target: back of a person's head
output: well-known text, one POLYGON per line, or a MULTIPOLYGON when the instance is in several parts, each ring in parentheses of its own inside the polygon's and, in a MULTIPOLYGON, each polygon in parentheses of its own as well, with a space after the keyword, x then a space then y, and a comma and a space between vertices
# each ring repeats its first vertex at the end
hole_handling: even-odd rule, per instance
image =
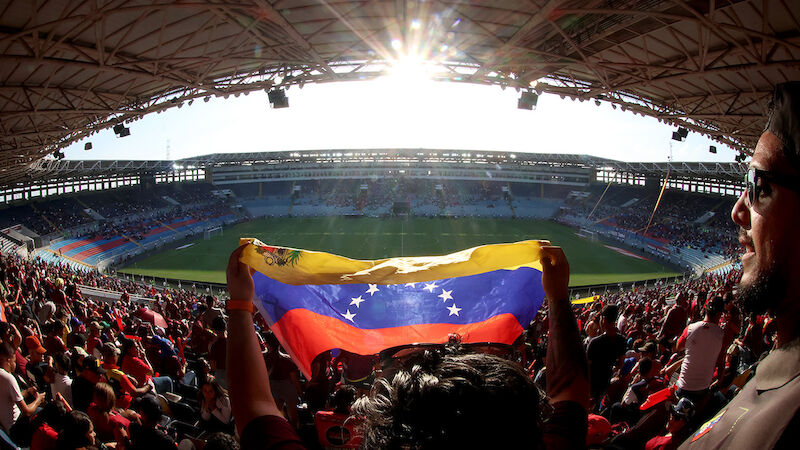
POLYGON ((618 317, 619 308, 617 304, 609 304, 604 306, 600 316, 607 321, 615 324, 618 317))
POLYGON ((348 414, 351 406, 356 397, 357 390, 354 386, 348 385, 342 385, 331 395, 330 404, 335 413, 344 414, 348 414))
POLYGON ((653 363, 652 359, 648 357, 645 357, 639 360, 639 374, 644 378, 649 374, 653 367, 653 363))
POLYGON ((240 450, 240 445, 232 435, 220 432, 217 432, 209 435, 205 445, 204 450, 240 450))
POLYGON ((153 426, 159 422, 163 414, 163 411, 157 398, 151 395, 147 395, 139 398, 138 412, 142 415, 146 422, 153 426))
POLYGON ((96 384, 94 388, 93 399, 102 412, 109 412, 114 407, 116 400, 116 396, 112 387, 108 384, 100 382, 96 384))
POLYGON ((0 345, 0 362, 4 363, 15 358, 15 354, 16 352, 14 348, 10 343, 6 342, 2 342, 0 345))
POLYGON ((353 406, 353 415, 365 417, 363 448, 398 448, 421 449, 462 448, 537 448, 541 440, 540 392, 519 365, 496 356, 485 354, 451 355, 441 356, 433 354, 425 367, 416 364, 410 371, 399 371, 391 382, 382 378, 376 381, 369 396, 358 399, 353 406))
POLYGON ((90 438, 89 433, 93 426, 91 421, 87 414, 81 411, 74 410, 67 415, 65 420, 64 427, 59 434, 56 446, 57 450, 71 450, 94 445, 94 441, 90 438))
POLYGON ((225 319, 222 315, 218 315, 212 320, 211 327, 212 330, 218 333, 223 333, 226 329, 226 323, 225 319))

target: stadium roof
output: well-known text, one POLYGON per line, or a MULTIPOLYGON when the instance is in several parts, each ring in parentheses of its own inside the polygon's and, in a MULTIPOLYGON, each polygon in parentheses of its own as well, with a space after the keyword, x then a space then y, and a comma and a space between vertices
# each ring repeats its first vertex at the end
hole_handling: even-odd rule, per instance
POLYGON ((219 153, 171 161, 162 160, 148 161, 126 160, 113 161, 95 160, 43 160, 36 163, 30 173, 30 183, 58 180, 152 174, 161 174, 188 169, 212 169, 216 167, 258 165, 269 165, 277 167, 320 166, 338 168, 356 167, 365 164, 391 168, 401 168, 411 164, 466 166, 484 165, 490 169, 523 166, 573 167, 620 172, 659 178, 663 178, 669 171, 671 178, 715 180, 738 183, 743 177, 747 167, 741 163, 695 162, 668 162, 660 163, 624 162, 584 155, 568 154, 514 153, 509 152, 462 150, 398 149, 333 150, 237 153, 219 153))
POLYGON ((535 90, 591 101, 602 101, 696 131, 738 149, 752 148, 762 129, 767 99, 775 83, 800 78, 800 2, 788 0, 517 0, 440 1, 432 0, 233 0, 222 2, 198 0, 51 1, 0 1, 0 185, 20 182, 38 159, 102 129, 193 100, 310 83, 368 79, 383 74, 391 62, 413 53, 438 64, 435 79, 526 88, 538 80, 535 90))

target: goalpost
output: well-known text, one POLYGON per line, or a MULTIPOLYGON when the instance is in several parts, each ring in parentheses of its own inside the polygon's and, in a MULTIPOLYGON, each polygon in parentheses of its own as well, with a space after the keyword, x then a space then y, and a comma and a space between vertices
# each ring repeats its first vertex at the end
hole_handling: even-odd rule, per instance
POLYGON ((215 227, 209 228, 204 231, 204 240, 208 240, 217 235, 224 236, 223 229, 220 225, 215 227))
POLYGON ((596 231, 590 230, 586 228, 581 228, 577 235, 578 236, 582 238, 587 239, 594 242, 598 240, 598 234, 596 231))

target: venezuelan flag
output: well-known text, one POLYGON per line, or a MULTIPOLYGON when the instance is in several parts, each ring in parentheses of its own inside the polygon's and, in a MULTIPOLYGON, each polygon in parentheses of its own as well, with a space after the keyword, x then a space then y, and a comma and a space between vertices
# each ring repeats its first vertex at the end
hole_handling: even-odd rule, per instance
POLYGON ((277 337, 306 376, 310 376, 311 361, 320 353, 337 348, 364 355, 375 354, 386 348, 413 343, 445 343, 450 333, 458 333, 464 343, 479 342, 513 343, 535 316, 544 298, 541 280, 540 248, 550 242, 533 240, 514 243, 486 245, 443 256, 403 257, 370 261, 353 259, 321 252, 270 246, 253 239, 242 239, 241 244, 247 244, 240 261, 254 269, 255 304, 277 337))

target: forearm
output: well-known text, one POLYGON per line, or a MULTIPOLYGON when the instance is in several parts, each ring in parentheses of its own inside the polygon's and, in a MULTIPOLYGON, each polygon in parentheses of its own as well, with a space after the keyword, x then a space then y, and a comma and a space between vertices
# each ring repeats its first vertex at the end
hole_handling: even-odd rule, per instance
POLYGON ((227 373, 232 412, 236 420, 237 429, 240 434, 251 420, 264 415, 281 415, 275 404, 269 385, 269 377, 254 328, 252 316, 250 312, 239 310, 233 310, 229 312, 227 351, 227 373))
POLYGON ((589 398, 588 365, 581 342, 576 321, 568 297, 559 299, 548 299, 549 309, 549 337, 546 360, 547 374, 547 392, 552 402, 565 401, 573 401, 585 406, 589 398))

